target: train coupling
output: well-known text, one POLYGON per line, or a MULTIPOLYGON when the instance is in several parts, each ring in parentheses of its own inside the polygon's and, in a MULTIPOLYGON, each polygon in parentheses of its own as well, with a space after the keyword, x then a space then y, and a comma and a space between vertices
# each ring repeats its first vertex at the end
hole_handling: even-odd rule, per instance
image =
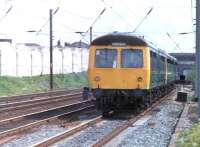
POLYGON ((88 100, 90 95, 90 91, 88 87, 84 87, 83 90, 82 96, 84 100, 88 100))

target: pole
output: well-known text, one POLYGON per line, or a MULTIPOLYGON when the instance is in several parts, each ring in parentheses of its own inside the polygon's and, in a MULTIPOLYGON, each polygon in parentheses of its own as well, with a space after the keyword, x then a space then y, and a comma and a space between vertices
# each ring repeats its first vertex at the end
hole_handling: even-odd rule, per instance
POLYGON ((33 73, 33 70, 32 72, 33 69, 33 65, 32 61, 33 63, 32 56, 32 50, 30 55, 31 61, 31 77, 33 73))
POLYGON ((62 76, 64 73, 64 56, 63 49, 61 50, 62 58, 62 76))
POLYGON ((52 34, 53 36, 52 31, 52 18, 53 20, 52 16, 53 18, 52 13, 52 9, 50 9, 49 14, 49 21, 50 19, 49 23, 50 21, 49 28, 49 32, 50 30, 49 34, 50 32, 49 37, 50 41, 49 39, 50 43, 50 90, 53 90, 53 45, 52 34))
POLYGON ((40 52, 41 54, 41 77, 43 74, 43 65, 44 67, 43 62, 43 53, 42 48, 40 52))
POLYGON ((1 49, 0 52, 0 77, 2 73, 2 69, 1 58, 1 49))
POLYGON ((83 49, 81 47, 81 73, 83 70, 83 49))
POLYGON ((18 76, 18 49, 16 45, 16 76, 18 76))
POLYGON ((200 118, 200 84, 199 86, 200 82, 200 61, 199 63, 200 59, 200 0, 196 0, 196 93, 198 100, 198 113, 200 118))
POLYGON ((72 49, 72 73, 74 73, 74 49, 72 49))
POLYGON ((90 45, 92 41, 92 27, 90 27, 90 45))
POLYGON ((82 48, 82 43, 80 39, 79 45, 81 54, 81 73, 83 68, 83 64, 82 61, 83 63, 82 59, 83 61, 82 48))

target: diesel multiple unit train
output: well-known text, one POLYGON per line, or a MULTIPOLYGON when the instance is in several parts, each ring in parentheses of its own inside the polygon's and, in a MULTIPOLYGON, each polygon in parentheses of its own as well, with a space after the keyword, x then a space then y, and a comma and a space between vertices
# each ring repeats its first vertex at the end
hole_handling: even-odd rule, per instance
POLYGON ((169 92, 173 88, 174 82, 176 79, 176 69, 177 63, 176 59, 165 52, 155 47, 154 47, 142 38, 139 37, 121 33, 112 33, 98 38, 94 40, 91 44, 89 48, 89 57, 88 74, 89 86, 96 100, 98 110, 99 108, 105 116, 110 110, 120 109, 124 106, 132 106, 138 103, 142 103, 148 106, 156 99, 164 95, 169 92))

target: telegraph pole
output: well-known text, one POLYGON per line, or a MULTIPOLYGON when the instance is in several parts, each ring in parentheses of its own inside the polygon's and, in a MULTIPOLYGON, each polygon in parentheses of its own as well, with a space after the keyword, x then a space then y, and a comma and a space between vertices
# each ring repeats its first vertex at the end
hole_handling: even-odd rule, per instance
POLYGON ((18 76, 18 49, 16 45, 16 76, 18 76))
POLYGON ((2 73, 2 69, 1 56, 1 49, 0 52, 0 77, 2 73))
POLYGON ((80 39, 79 46, 81 54, 81 73, 83 69, 83 56, 82 49, 83 51, 82 46, 82 41, 80 39))
POLYGON ((200 82, 200 0, 196 0, 196 93, 198 100, 198 112, 200 118, 200 84, 199 86, 200 82))
POLYGON ((43 74, 43 69, 44 65, 42 64, 44 64, 43 61, 43 53, 42 49, 40 49, 41 59, 41 77, 43 74))
POLYGON ((74 73, 74 48, 72 48, 72 73, 74 73))
POLYGON ((49 26, 49 32, 50 30, 49 35, 49 37, 50 41, 49 39, 50 43, 50 90, 53 90, 53 42, 52 35, 53 37, 52 28, 52 18, 53 20, 52 16, 53 18, 52 13, 52 9, 50 9, 49 14, 49 23, 50 21, 49 26))
POLYGON ((30 57, 31 59, 31 77, 33 74, 33 60, 32 53, 32 49, 31 51, 30 57))
POLYGON ((64 73, 64 53, 62 47, 60 50, 62 58, 62 71, 61 72, 63 76, 64 73))
POLYGON ((92 41, 92 25, 90 28, 90 45, 92 41))

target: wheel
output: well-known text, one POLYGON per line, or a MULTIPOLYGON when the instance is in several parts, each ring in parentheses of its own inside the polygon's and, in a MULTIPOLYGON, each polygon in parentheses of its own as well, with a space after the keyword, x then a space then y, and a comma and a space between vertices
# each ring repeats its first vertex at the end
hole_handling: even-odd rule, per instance
POLYGON ((153 101, 152 100, 152 93, 150 92, 148 96, 148 107, 152 105, 153 101))
POLYGON ((98 110, 100 110, 102 106, 100 98, 96 98, 95 105, 98 110))
POLYGON ((144 98, 144 102, 143 100, 145 108, 148 108, 150 104, 149 100, 149 96, 147 96, 144 98))
POLYGON ((102 113, 102 115, 105 119, 106 118, 110 117, 109 111, 105 111, 105 109, 102 113))

